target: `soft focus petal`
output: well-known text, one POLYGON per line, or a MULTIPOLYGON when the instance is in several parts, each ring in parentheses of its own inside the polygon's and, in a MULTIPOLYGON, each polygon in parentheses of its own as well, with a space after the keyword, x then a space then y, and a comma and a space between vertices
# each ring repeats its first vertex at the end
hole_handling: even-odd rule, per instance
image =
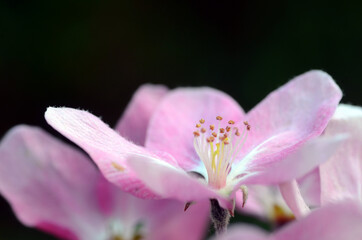
POLYGON ((115 185, 111 184, 105 180, 99 187, 98 198, 107 214, 108 219, 120 221, 122 228, 121 230, 123 239, 133 239, 135 226, 141 224, 140 231, 145 240, 166 240, 171 239, 180 240, 184 239, 197 240, 202 239, 208 225, 209 211, 209 204, 207 200, 193 205, 184 213, 184 203, 173 200, 148 200, 140 199, 119 190, 115 185))
MULTIPOLYGON (((125 160, 127 154, 136 153, 157 157, 156 155, 148 151, 142 147, 136 145, 126 140, 104 123, 98 118, 88 112, 69 108, 55 108, 49 107, 45 113, 45 117, 48 123, 57 130, 84 149, 88 153, 98 166, 106 178, 117 185, 123 190, 142 198, 152 198, 156 197, 153 193, 148 190, 127 168, 125 160)), ((165 161, 172 161, 172 158, 168 158, 167 156, 163 156, 165 161)))
POLYGON ((295 217, 298 218, 302 217, 310 213, 310 209, 309 208, 305 202, 300 192, 298 184, 296 180, 291 181, 283 183, 279 185, 279 188, 282 195, 285 201, 294 214, 295 217))
POLYGON ((362 228, 360 227, 362 224, 362 210, 360 204, 355 202, 345 202, 340 204, 330 205, 314 211, 306 217, 292 223, 279 231, 270 239, 281 240, 288 240, 292 239, 297 240, 302 240, 306 239, 311 240, 339 240, 343 239, 354 240, 358 240, 362 239, 362 228))
MULTIPOLYGON (((341 91, 331 77, 327 74, 321 71, 311 71, 295 78, 285 85, 270 94, 250 112, 246 116, 251 127, 251 131, 245 144, 242 157, 247 158, 242 161, 249 171, 269 169, 274 169, 279 159, 284 159, 296 150, 304 143, 308 140, 321 134, 333 114, 342 95, 341 91)), ((298 170, 298 176, 307 170, 310 171, 310 166, 306 167, 301 167, 306 163, 296 163, 295 159, 287 158, 293 162, 289 164, 284 160, 283 166, 289 166, 290 168, 280 170, 294 172, 298 170)), ((282 179, 275 179, 275 182, 282 179)))
POLYGON ((241 225, 237 224, 239 225, 232 225, 225 234, 215 237, 214 237, 209 240, 264 240, 269 239, 268 237, 268 233, 262 229, 258 227, 249 225, 241 225))
POLYGON ((343 239, 354 240, 360 240, 362 237, 362 228, 360 227, 362 223, 362 210, 360 204, 355 202, 345 202, 337 204, 330 205, 314 211, 306 217, 291 223, 287 225, 278 231, 268 236, 263 230, 244 226, 237 226, 231 227, 227 233, 213 239, 214 240, 237 240, 241 239, 264 240, 339 240, 343 239))
POLYGON ((98 203, 94 197, 96 192, 96 186, 100 176, 95 168, 84 155, 72 148, 48 135, 41 129, 24 125, 15 127, 6 134, 1 143, 0 150, 0 192, 9 202, 20 221, 25 225, 39 228, 66 239, 91 239, 92 234, 96 234, 103 219, 98 209, 98 203))
POLYGON ((196 201, 215 198, 218 199, 221 206, 228 209, 232 209, 232 204, 226 198, 222 197, 210 188, 204 183, 188 174, 184 170, 175 167, 165 162, 159 161, 155 159, 139 155, 129 155, 128 165, 147 186, 160 196, 177 199, 185 203, 187 202, 196 201))
POLYGON ((158 105, 168 91, 166 87, 162 85, 157 85, 145 84, 140 87, 134 94, 124 113, 121 118, 118 122, 115 129, 120 135, 129 140, 130 140, 139 145, 144 145, 147 130, 150 118, 158 105))
POLYGON ((349 139, 341 145, 341 146, 331 158, 328 162, 320 166, 321 188, 321 203, 324 204, 328 202, 342 200, 340 199, 350 198, 362 200, 362 119, 362 108, 349 105, 340 105, 325 131, 324 135, 329 136, 333 136, 342 133, 349 133, 349 139))
POLYGON ((297 180, 301 193, 304 199, 308 206, 312 207, 312 208, 320 206, 321 202, 321 191, 320 178, 320 174, 319 167, 315 168, 315 169, 304 176, 298 179, 297 180))
POLYGON ((207 129, 210 124, 217 126, 215 117, 221 115, 224 119, 223 124, 229 120, 233 120, 237 122, 243 120, 243 111, 239 105, 228 95, 220 91, 205 87, 202 88, 181 88, 171 91, 163 100, 155 112, 150 122, 146 142, 146 146, 155 149, 168 152, 173 155, 183 169, 190 170, 195 168, 199 163, 199 159, 194 149, 194 138, 193 134, 196 124, 201 119, 205 119, 205 124, 207 129))

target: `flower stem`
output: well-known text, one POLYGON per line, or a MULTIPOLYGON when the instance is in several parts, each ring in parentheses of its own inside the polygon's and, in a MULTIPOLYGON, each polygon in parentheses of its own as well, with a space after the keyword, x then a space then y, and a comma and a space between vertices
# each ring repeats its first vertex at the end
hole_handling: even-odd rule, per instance
POLYGON ((222 234, 220 233, 226 232, 227 227, 229 223, 230 215, 229 211, 221 207, 216 199, 210 199, 211 205, 211 219, 214 225, 215 231, 217 235, 222 234))

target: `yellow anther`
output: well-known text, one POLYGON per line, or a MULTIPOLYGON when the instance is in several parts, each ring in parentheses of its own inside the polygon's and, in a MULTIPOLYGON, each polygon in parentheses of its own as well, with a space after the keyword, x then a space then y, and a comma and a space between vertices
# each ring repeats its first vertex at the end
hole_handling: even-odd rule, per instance
POLYGON ((203 119, 201 119, 199 120, 200 124, 206 123, 205 122, 205 120, 203 119))
POLYGON ((125 169, 124 167, 123 167, 117 163, 115 162, 113 162, 111 163, 114 168, 119 171, 123 172, 125 169))
POLYGON ((213 132, 212 135, 213 137, 217 137, 217 133, 215 132, 213 132))
POLYGON ((221 128, 219 129, 220 133, 224 133, 225 131, 225 129, 223 128, 221 128))
POLYGON ((231 128, 230 126, 227 126, 226 129, 227 132, 230 132, 231 128))
POLYGON ((196 124, 196 128, 200 128, 202 126, 200 124, 196 124))
POLYGON ((236 123, 232 120, 230 120, 229 119, 228 124, 232 125, 236 123))
POLYGON ((210 130, 214 130, 215 126, 214 125, 210 125, 210 130))
POLYGON ((220 116, 217 116, 216 119, 217 120, 221 120, 224 119, 220 116))
POLYGON ((201 128, 201 132, 204 133, 206 132, 206 129, 205 128, 201 128))

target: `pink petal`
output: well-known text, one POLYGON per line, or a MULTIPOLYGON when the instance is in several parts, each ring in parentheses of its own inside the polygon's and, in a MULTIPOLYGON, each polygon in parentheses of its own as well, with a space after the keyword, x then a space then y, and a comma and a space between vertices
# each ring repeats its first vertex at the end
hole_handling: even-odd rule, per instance
POLYGON ((156 157, 161 156, 163 160, 173 162, 173 159, 167 155, 160 153, 157 155, 149 151, 126 140, 95 116, 85 111, 68 108, 55 108, 49 107, 45 113, 45 117, 48 123, 57 130, 84 149, 88 153, 98 166, 106 178, 117 185, 123 190, 142 198, 153 198, 158 197, 150 191, 135 177, 133 173, 128 171, 126 162, 125 161, 127 154, 136 153, 156 157))
POLYGON ((330 205, 314 211, 306 217, 292 223, 276 233, 273 239, 278 240, 288 240, 292 239, 297 240, 302 240, 306 239, 311 240, 339 240, 343 239, 354 240, 360 240, 362 237, 362 230, 360 226, 362 225, 362 210, 360 204, 355 202, 345 202, 338 204, 330 205))
POLYGON ((264 230, 258 227, 250 225, 246 225, 236 224, 231 226, 225 234, 215 237, 211 238, 211 240, 260 240, 264 240, 271 239, 268 237, 268 233, 264 230))
POLYGON ((321 190, 321 203, 323 204, 348 198, 357 199, 362 200, 362 136, 362 108, 348 105, 340 105, 337 109, 336 113, 328 125, 324 135, 329 136, 333 136, 342 133, 348 133, 349 137, 329 160, 329 161, 320 166, 321 190))
POLYGON ((361 227, 362 221, 362 210, 360 204, 355 202, 344 202, 342 203, 330 205, 314 211, 306 217, 289 224, 277 231, 269 235, 266 234, 264 230, 246 226, 238 225, 232 226, 226 234, 217 237, 212 240, 237 240, 241 239, 260 240, 337 240, 345 239, 352 240, 360 240, 362 236, 362 231, 361 227))
POLYGON ((298 184, 302 195, 306 202, 308 206, 315 207, 319 207, 321 204, 321 192, 320 175, 319 166, 312 171, 307 174, 301 178, 297 179, 298 184))
POLYGON ((215 118, 220 115, 224 118, 224 125, 229 120, 233 120, 237 122, 243 120, 243 110, 231 97, 224 93, 214 89, 204 87, 202 88, 181 88, 171 91, 163 100, 155 112, 150 122, 145 145, 150 148, 168 152, 173 155, 183 169, 190 170, 199 164, 199 158, 196 154, 193 144, 193 134, 196 124, 201 119, 205 119, 205 129, 211 124, 217 125, 215 118))
POLYGON ((88 239, 99 230, 98 226, 104 220, 98 209, 98 203, 94 197, 96 192, 96 186, 100 175, 83 154, 50 136, 38 128, 22 125, 13 128, 5 135, 0 146, 0 192, 8 200, 19 220, 25 225, 37 227, 58 236, 68 239, 88 239))
MULTIPOLYGON (((314 139, 307 142, 293 154, 289 155, 277 162, 273 162, 266 165, 253 168, 254 173, 249 176, 244 177, 245 180, 241 180, 241 184, 251 183, 252 184, 277 184, 293 180, 293 179, 302 177, 322 163, 328 160, 335 152, 338 147, 346 140, 347 136, 345 135, 337 135, 335 136, 325 136, 314 139)), ((231 177, 237 173, 239 169, 235 169, 235 172, 231 172, 231 177)))
POLYGON ((146 133, 148 127, 149 121, 156 108, 159 104, 168 91, 166 87, 162 85, 157 85, 145 84, 140 87, 134 94, 124 113, 121 118, 118 122, 115 129, 123 137, 130 140, 139 145, 143 146, 145 141, 146 133))
POLYGON ((300 218, 310 213, 310 210, 303 198, 299 189, 298 183, 294 180, 292 181, 283 183, 279 185, 279 188, 282 195, 285 201, 294 214, 295 218, 300 218))
MULTIPOLYGON (((284 159, 299 148, 306 141, 321 134, 335 110, 342 95, 341 91, 329 75, 321 71, 311 71, 295 78, 285 85, 270 94, 250 112, 246 116, 251 127, 251 131, 246 142, 242 157, 252 153, 253 156, 247 164, 249 172, 255 169, 274 168, 280 159, 284 159)), ((303 164, 296 163, 295 167, 292 164, 288 164, 288 171, 295 172, 294 167, 297 168, 303 164)), ((295 159, 289 159, 294 163, 295 159)), ((297 171, 299 175, 303 171, 297 171)), ((306 170, 306 167, 301 170, 306 170)))
POLYGON ((183 170, 175 167, 169 164, 150 157, 139 155, 130 155, 128 161, 128 165, 145 184, 156 193, 162 197, 166 197, 179 200, 185 203, 192 201, 199 201, 207 199, 218 199, 221 206, 227 209, 233 209, 231 202, 226 198, 221 196, 215 191, 210 188, 203 182, 193 177, 192 177, 183 170))
MULTIPOLYGON (((197 240, 202 239, 208 225, 209 211, 209 205, 208 201, 199 202, 188 209, 188 211, 184 212, 184 203, 173 200, 146 200, 135 197, 119 190, 115 185, 111 184, 107 181, 103 181, 100 187, 98 194, 98 199, 102 200, 103 207, 106 205, 108 220, 118 220, 122 223, 123 239, 129 239, 126 234, 133 234, 134 227, 138 224, 142 222, 141 232, 147 240, 172 239, 178 240, 184 239, 197 240)), ((105 221, 105 224, 110 223, 105 221)))

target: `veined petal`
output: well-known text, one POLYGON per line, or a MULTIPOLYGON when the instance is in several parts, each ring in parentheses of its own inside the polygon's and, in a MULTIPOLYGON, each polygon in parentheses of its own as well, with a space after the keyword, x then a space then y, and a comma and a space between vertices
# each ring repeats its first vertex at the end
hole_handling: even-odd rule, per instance
POLYGON ((99 206, 95 196, 97 183, 101 176, 85 155, 52 137, 39 128, 22 125, 13 128, 5 135, 0 146, 0 192, 8 200, 19 220, 25 225, 39 228, 66 239, 90 239, 92 235, 96 233, 104 220, 99 210, 99 206))
POLYGON ((155 198, 157 196, 146 188, 127 168, 127 164, 125 160, 127 155, 133 153, 142 154, 149 156, 161 158, 166 161, 173 162, 173 158, 163 153, 156 154, 149 151, 126 140, 104 123, 98 118, 86 111, 79 110, 68 108, 55 108, 49 107, 44 115, 49 124, 62 134, 77 144, 86 151, 95 162, 108 180, 114 183, 126 192, 130 192, 135 195, 142 198, 155 198))
MULTIPOLYGON (((340 89, 329 75, 321 71, 311 71, 295 78, 285 85, 270 94, 251 111, 247 114, 247 118, 252 129, 245 144, 244 149, 240 157, 248 166, 248 170, 265 168, 269 168, 281 159, 283 159, 298 149, 304 143, 308 140, 321 134, 335 110, 341 98, 342 94, 340 89)), ((296 162, 296 166, 289 165, 288 172, 295 172, 294 168, 299 169, 300 164, 296 162)), ((273 175, 279 176, 277 173, 273 175)))
POLYGON ((326 136, 334 136, 343 133, 348 133, 349 137, 329 160, 329 161, 320 166, 321 192, 321 204, 323 204, 348 198, 357 199, 362 201, 362 118, 362 108, 354 106, 341 104, 327 127, 324 134, 326 136))
POLYGON ((209 126, 211 124, 217 125, 215 118, 220 115, 227 121, 232 119, 236 122, 243 120, 244 113, 240 106, 228 95, 220 91, 205 87, 200 88, 181 88, 173 90, 165 97, 156 110, 149 124, 145 145, 150 148, 168 152, 173 155, 183 169, 190 170, 194 169, 199 163, 199 159, 194 148, 194 138, 193 133, 195 128, 195 124, 201 119, 205 119, 205 125, 209 126))
POLYGON ((169 164, 147 156, 133 154, 128 156, 128 165, 145 184, 156 193, 162 197, 167 197, 172 199, 176 199, 183 202, 200 201, 207 199, 218 199, 220 205, 228 210, 233 208, 231 201, 225 197, 222 196, 213 190, 204 183, 188 174, 183 170, 169 164))
POLYGON ((145 141, 146 136, 146 132, 149 124, 149 121, 156 108, 167 93, 168 91, 167 87, 160 85, 145 84, 140 87, 134 94, 124 113, 118 122, 115 129, 123 137, 130 140, 139 145, 143 146, 145 141))

